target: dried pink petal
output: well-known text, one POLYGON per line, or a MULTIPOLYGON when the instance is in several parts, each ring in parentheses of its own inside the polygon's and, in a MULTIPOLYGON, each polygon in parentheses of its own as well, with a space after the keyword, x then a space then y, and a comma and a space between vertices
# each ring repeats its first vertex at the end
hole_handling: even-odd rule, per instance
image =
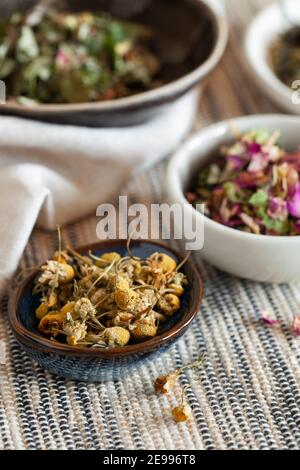
POLYGON ((288 207, 289 213, 293 216, 297 218, 300 218, 300 183, 298 183, 296 187, 295 192, 293 196, 288 202, 288 207))
POLYGON ((62 70, 68 70, 71 64, 71 60, 70 59, 65 53, 62 49, 59 49, 56 55, 55 59, 55 63, 58 68, 62 70))
POLYGON ((288 207, 287 202, 282 199, 279 197, 271 197, 269 200, 269 204, 268 208, 267 213, 271 218, 282 221, 286 220, 288 216, 288 207))
POLYGON ((268 156, 265 154, 261 153, 257 153, 252 156, 250 163, 248 167, 248 171, 251 172, 255 173, 263 171, 268 165, 268 156))
POLYGON ((239 171, 243 168, 245 164, 245 160, 238 156, 234 155, 228 155, 227 158, 227 164, 226 169, 228 172, 232 172, 239 171))
POLYGON ((196 193, 191 192, 187 192, 186 195, 186 199, 187 197, 188 202, 192 203, 191 204, 198 200, 199 198, 196 193))
POLYGON ((247 145, 249 154, 252 156, 261 152, 261 145, 259 143, 255 142, 249 142, 247 145))
POLYGON ((229 207, 228 206, 228 202, 227 198, 224 198, 223 200, 219 211, 222 218, 225 223, 227 223, 229 220, 231 216, 231 211, 229 207))
POLYGON ((265 324, 265 325, 272 326, 280 324, 280 321, 271 317, 267 311, 263 311, 262 314, 261 318, 261 322, 265 324))
POLYGON ((258 224, 256 223, 252 217, 245 213, 241 213, 240 216, 240 218, 244 224, 248 226, 255 234, 260 234, 260 228, 258 224))
POLYGON ((297 189, 297 187, 299 183, 299 177, 298 172, 294 167, 290 165, 290 167, 289 167, 286 179, 288 189, 288 193, 289 197, 292 197, 295 193, 297 189))
POLYGON ((292 325, 292 329, 293 333, 297 336, 300 336, 300 315, 295 315, 293 321, 292 325))
POLYGON ((295 223, 294 227, 297 234, 300 234, 300 219, 298 219, 295 223))

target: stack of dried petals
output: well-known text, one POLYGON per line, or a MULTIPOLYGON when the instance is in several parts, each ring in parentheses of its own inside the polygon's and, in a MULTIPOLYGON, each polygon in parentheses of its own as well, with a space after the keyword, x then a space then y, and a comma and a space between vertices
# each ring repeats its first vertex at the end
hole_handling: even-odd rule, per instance
POLYGON ((185 197, 193 204, 205 203, 205 214, 213 220, 229 227, 256 234, 271 235, 300 235, 300 151, 288 152, 279 146, 278 142, 280 135, 279 131, 270 134, 264 129, 251 131, 239 136, 232 145, 222 147, 219 156, 211 163, 201 170, 192 189, 185 197))
POLYGON ((70 248, 63 252, 60 247, 58 252, 40 268, 40 273, 37 277, 33 293, 39 295, 40 304, 36 310, 36 316, 39 321, 39 330, 47 337, 67 343, 72 346, 97 347, 123 347, 131 341, 142 341, 155 337, 159 332, 159 326, 180 309, 182 296, 187 282, 185 275, 179 271, 184 261, 178 266, 173 258, 164 253, 157 252, 145 259, 132 257, 128 242, 128 256, 122 257, 117 252, 106 253, 98 257, 91 253, 87 256, 83 256, 70 248))

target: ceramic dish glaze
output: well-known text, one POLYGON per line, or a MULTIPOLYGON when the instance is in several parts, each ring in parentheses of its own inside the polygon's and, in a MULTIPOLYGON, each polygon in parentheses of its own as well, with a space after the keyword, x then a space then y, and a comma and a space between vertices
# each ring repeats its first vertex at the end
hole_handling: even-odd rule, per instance
POLYGON ((300 147, 300 121, 298 117, 281 115, 255 115, 247 117, 235 118, 230 121, 221 122, 204 129, 194 136, 181 147, 171 160, 168 168, 167 183, 170 203, 186 204, 186 214, 191 218, 197 217, 200 222, 204 224, 204 247, 198 254, 220 269, 240 277, 262 282, 291 282, 300 280, 300 236, 279 236, 259 235, 248 233, 222 225, 198 212, 185 198, 185 194, 201 166, 218 153, 221 144, 233 142, 232 125, 243 133, 253 129, 264 128, 272 132, 278 129, 282 132, 280 142, 283 147, 292 151, 300 147))
MULTIPOLYGON (((55 374, 74 380, 97 382, 117 379, 124 375, 133 373, 136 368, 160 356, 171 347, 174 343, 186 330, 198 312, 202 298, 203 292, 202 282, 198 272, 191 261, 187 261, 182 270, 186 275, 188 280, 188 285, 182 298, 182 305, 180 310, 164 324, 159 335, 150 340, 120 348, 95 349, 74 347, 49 340, 40 334, 37 327, 38 323, 35 316, 35 310, 39 304, 38 297, 32 295, 33 282, 37 272, 33 273, 12 293, 9 304, 9 319, 15 337, 31 358, 35 360, 44 368, 55 374)), ((145 258, 156 251, 161 251, 175 258, 178 263, 184 258, 171 248, 159 242, 149 241, 132 241, 131 247, 134 255, 145 258)), ((105 252, 116 251, 124 257, 127 253, 125 240, 120 241, 105 241, 78 249, 79 253, 86 254, 90 250, 99 256, 105 252)))
MULTIPOLYGON (((35 106, 26 106, 8 102, 1 106, 0 113, 9 114, 52 122, 94 126, 126 126, 140 123, 153 117, 205 79, 219 61, 224 51, 227 40, 227 23, 220 3, 216 0, 137 0, 66 0, 68 11, 88 10, 92 11, 99 10, 110 13, 117 17, 131 20, 143 24, 149 25, 155 32, 155 52, 158 56, 162 65, 161 78, 165 84, 153 90, 117 100, 93 103, 69 104, 47 104, 35 106)), ((5 15, 17 9, 22 11, 36 2, 28 0, 0 0, 0 7, 1 15, 5 15)))
POLYGON ((282 108, 291 113, 300 114, 299 93, 299 86, 295 89, 290 88, 277 77, 272 68, 269 55, 270 45, 278 36, 292 27, 292 21, 300 23, 300 9, 299 0, 284 0, 275 3, 267 7, 258 14, 250 25, 245 38, 245 52, 251 72, 257 82, 267 96, 268 96, 282 108))

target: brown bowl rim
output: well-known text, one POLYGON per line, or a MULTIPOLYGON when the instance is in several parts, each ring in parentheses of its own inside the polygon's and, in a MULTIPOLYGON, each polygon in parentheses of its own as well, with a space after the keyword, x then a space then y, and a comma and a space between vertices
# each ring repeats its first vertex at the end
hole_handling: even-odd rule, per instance
MULTIPOLYGON (((139 353, 148 353, 164 345, 172 339, 174 339, 180 335, 185 331, 196 316, 199 311, 203 296, 203 281, 201 276, 193 261, 189 259, 186 264, 190 271, 193 282, 193 290, 199 288, 191 309, 184 313, 181 319, 171 328, 165 332, 149 340, 140 343, 129 345, 125 347, 102 349, 93 349, 85 347, 76 348, 62 343, 56 343, 28 330, 20 321, 17 314, 20 299, 25 289, 38 272, 38 269, 25 278, 20 285, 15 287, 11 293, 9 298, 8 309, 8 316, 11 327, 16 337, 21 344, 46 353, 54 353, 59 355, 79 357, 105 357, 126 356, 139 353)), ((126 240, 106 240, 77 247, 77 252, 86 253, 90 250, 108 247, 126 246, 126 240)), ((131 241, 132 246, 144 243, 152 244, 170 251, 178 260, 182 260, 183 256, 174 248, 160 241, 143 239, 131 241)))

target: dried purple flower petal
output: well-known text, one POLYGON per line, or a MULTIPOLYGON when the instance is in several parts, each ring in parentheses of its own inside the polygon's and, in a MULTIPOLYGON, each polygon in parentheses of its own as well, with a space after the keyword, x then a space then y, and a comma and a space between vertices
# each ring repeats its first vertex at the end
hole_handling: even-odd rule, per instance
POLYGON ((240 157, 236 155, 228 155, 227 158, 227 163, 226 170, 229 172, 233 172, 240 171, 245 165, 245 160, 240 157))
POLYGON ((300 219, 299 219, 295 222, 294 226, 294 230, 295 228, 296 233, 300 235, 300 219))
POLYGON ((266 312, 262 312, 261 321, 264 324, 270 326, 272 326, 280 324, 280 321, 271 317, 268 312, 264 311, 266 312))
POLYGON ((271 218, 276 219, 282 221, 286 220, 288 216, 288 206, 287 202, 282 199, 278 197, 272 197, 269 199, 269 203, 267 213, 271 218))
POLYGON ((293 216, 297 218, 300 218, 300 183, 298 183, 296 187, 295 192, 293 196, 288 202, 288 207, 289 213, 293 216))
POLYGON ((186 198, 188 201, 188 202, 192 203, 196 202, 199 198, 197 194, 192 192, 187 192, 186 194, 186 198))
POLYGON ((268 157, 266 154, 260 153, 258 153, 253 155, 249 165, 248 167, 248 171, 251 172, 255 173, 263 171, 268 165, 268 157))
POLYGON ((296 315, 293 320, 292 326, 292 330, 293 332, 296 336, 300 336, 300 315, 296 315))

